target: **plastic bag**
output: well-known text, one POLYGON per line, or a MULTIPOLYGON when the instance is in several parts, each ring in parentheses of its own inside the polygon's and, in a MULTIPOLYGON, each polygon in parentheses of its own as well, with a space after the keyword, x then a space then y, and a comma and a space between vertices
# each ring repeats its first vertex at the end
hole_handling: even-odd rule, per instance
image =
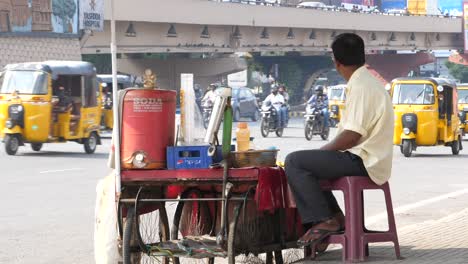
POLYGON ((118 246, 117 216, 115 198, 115 175, 112 173, 98 182, 96 189, 97 196, 96 199, 95 211, 94 242, 94 247, 95 263, 100 264, 114 264, 122 261, 119 253, 118 246))

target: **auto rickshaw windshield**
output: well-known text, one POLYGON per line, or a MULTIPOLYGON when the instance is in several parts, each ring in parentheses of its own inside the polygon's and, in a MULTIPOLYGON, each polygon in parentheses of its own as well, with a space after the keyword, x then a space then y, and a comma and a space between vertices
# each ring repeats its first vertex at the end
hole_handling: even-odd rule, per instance
POLYGON ((435 100, 434 91, 434 87, 429 84, 398 84, 394 86, 393 99, 393 104, 408 104, 417 105, 434 104, 435 100))
POLYGON ((468 89, 459 89, 458 92, 458 103, 467 104, 468 104, 468 89))
POLYGON ((19 94, 26 94, 43 95, 48 93, 47 81, 47 74, 43 72, 39 71, 6 71, 0 78, 0 94, 10 94, 16 91, 19 94))
POLYGON ((338 89, 334 88, 336 89, 330 89, 329 96, 328 96, 330 100, 344 100, 344 89, 338 89))

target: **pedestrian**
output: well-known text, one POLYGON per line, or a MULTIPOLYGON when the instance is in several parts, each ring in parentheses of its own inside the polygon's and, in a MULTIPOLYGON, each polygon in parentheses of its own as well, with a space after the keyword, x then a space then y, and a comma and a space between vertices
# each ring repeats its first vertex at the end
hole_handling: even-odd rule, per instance
POLYGON ((291 189, 306 232, 297 242, 301 245, 317 245, 322 251, 328 245, 320 242, 327 236, 344 228, 344 216, 333 194, 329 191, 321 191, 319 181, 335 179, 347 176, 369 176, 371 180, 380 185, 388 181, 391 173, 393 150, 392 142, 394 117, 391 99, 380 81, 372 75, 365 65, 365 56, 364 41, 358 35, 351 33, 337 35, 332 44, 333 59, 337 70, 347 81, 347 86, 345 110, 334 139, 319 149, 297 151, 290 154, 286 157, 285 168, 289 184, 291 189))

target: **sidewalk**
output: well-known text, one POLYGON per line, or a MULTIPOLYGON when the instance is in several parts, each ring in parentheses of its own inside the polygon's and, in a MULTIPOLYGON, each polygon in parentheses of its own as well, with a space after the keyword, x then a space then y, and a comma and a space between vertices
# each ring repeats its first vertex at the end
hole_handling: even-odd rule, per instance
MULTIPOLYGON (((436 221, 431 221, 405 227, 399 229, 399 236, 401 252, 405 260, 396 260, 392 243, 370 244, 370 255, 368 263, 391 264, 405 264, 409 263, 413 264, 468 264, 468 209, 456 213, 436 221)), ((300 261, 295 263, 317 263, 336 264, 341 263, 341 249, 335 248, 322 255, 315 261, 300 261)))

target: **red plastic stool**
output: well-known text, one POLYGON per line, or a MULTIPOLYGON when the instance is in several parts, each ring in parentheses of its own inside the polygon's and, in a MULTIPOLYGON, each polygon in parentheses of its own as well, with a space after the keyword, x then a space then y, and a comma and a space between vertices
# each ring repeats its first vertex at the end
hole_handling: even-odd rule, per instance
MULTIPOLYGON (((349 176, 330 181, 322 181, 321 184, 322 189, 331 191, 335 190, 339 190, 343 192, 345 205, 346 220, 344 233, 331 235, 326 241, 331 244, 341 244, 343 248, 343 262, 358 262, 365 261, 369 255, 368 244, 376 242, 393 242, 397 259, 401 259, 400 250, 394 216, 389 184, 377 185, 368 177, 358 176, 349 176), (389 231, 371 231, 366 229, 364 223, 364 205, 363 190, 380 190, 384 191, 388 220, 389 231)), ((312 260, 316 257, 314 249, 311 256, 312 260)))

